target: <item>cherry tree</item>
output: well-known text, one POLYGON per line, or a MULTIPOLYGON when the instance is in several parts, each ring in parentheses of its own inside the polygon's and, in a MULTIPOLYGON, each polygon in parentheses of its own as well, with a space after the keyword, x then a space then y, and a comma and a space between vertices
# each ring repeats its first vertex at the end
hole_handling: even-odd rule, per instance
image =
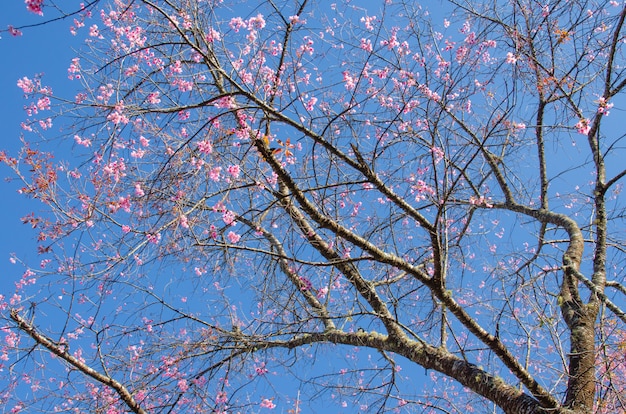
MULTIPOLYGON (((1 296, 3 389, 0 400, 14 412, 260 412, 273 409, 294 413, 324 410, 355 412, 401 412, 612 413, 626 411, 626 386, 624 206, 619 197, 625 174, 623 133, 619 115, 626 78, 624 53, 626 6, 619 1, 447 1, 443 7, 411 1, 355 2, 196 0, 99 0, 78 9, 71 30, 86 41, 68 67, 68 77, 78 92, 71 97, 51 91, 45 76, 27 74, 16 82, 25 95, 24 148, 19 154, 0 153, 26 196, 44 203, 43 213, 26 213, 22 221, 36 231, 41 263, 33 264, 11 257, 26 268, 15 289, 1 296)), ((46 2, 28 0, 30 11, 46 15, 46 2)))

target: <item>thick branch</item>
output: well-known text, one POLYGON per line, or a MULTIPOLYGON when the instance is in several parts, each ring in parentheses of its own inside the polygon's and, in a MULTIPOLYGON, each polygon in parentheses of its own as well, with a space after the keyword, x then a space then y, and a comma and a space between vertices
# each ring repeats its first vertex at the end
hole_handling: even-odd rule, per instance
POLYGON ((111 388, 115 391, 132 412, 139 414, 147 414, 124 385, 110 377, 100 373, 75 357, 68 353, 67 349, 64 345, 55 343, 50 339, 37 331, 35 327, 23 318, 16 309, 12 309, 10 313, 11 319, 17 323, 18 328, 29 335, 38 344, 44 347, 86 375, 111 388))

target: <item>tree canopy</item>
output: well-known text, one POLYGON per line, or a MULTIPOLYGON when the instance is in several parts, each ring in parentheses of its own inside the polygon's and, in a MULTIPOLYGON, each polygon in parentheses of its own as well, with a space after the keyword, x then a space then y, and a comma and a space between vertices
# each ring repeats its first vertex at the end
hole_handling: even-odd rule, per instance
POLYGON ((58 13, 85 42, 67 69, 76 96, 66 96, 48 88, 46 76, 27 74, 16 82, 26 98, 22 152, 0 154, 26 196, 43 202, 45 212, 24 214, 23 221, 35 230, 41 262, 27 264, 15 291, 1 296, 4 340, 0 352, 5 377, 0 400, 14 411, 137 413, 194 412, 314 412, 318 409, 355 412, 401 412, 612 413, 626 411, 624 202, 619 198, 625 174, 621 92, 626 84, 624 47, 626 7, 618 1, 452 0, 442 2, 273 0, 254 2, 231 0, 98 0, 64 12, 43 1, 26 0, 28 10, 37 14, 58 13))

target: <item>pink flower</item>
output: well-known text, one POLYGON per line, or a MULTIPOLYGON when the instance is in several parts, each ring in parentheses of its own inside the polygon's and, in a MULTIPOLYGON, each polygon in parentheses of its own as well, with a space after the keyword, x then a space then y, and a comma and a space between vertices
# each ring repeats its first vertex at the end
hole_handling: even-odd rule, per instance
POLYGON ((240 174, 240 167, 237 165, 230 165, 227 170, 230 175, 234 178, 238 178, 240 174))
POLYGON ((25 0, 27 10, 31 12, 39 15, 43 15, 42 7, 43 3, 43 0, 25 0))
POLYGON ((183 70, 181 61, 179 60, 178 60, 174 62, 170 68, 170 72, 173 74, 182 74, 183 70))
POLYGON ((212 28, 211 28, 205 37, 208 43, 212 43, 216 41, 220 41, 221 40, 221 36, 219 32, 212 28))
POLYGON ((236 32, 238 32, 240 28, 246 28, 246 22, 240 17, 235 17, 230 20, 229 26, 236 32))
POLYGON ((98 28, 99 27, 95 24, 91 26, 89 30, 89 36, 94 37, 99 37, 100 35, 98 28))
POLYGON ((348 71, 344 71, 343 74, 343 79, 345 83, 345 88, 348 90, 352 90, 354 89, 356 85, 356 81, 353 76, 352 77, 348 71))
POLYGON ((601 97, 597 102, 599 106, 598 107, 598 113, 608 116, 610 112, 609 113, 610 109, 615 105, 612 103, 608 103, 604 97, 601 97))
POLYGON ((373 22, 375 21, 377 17, 375 16, 366 16, 368 17, 363 17, 359 20, 362 22, 363 22, 368 30, 373 31, 375 28, 372 23, 373 22))
POLYGON ((238 242, 240 240, 241 236, 236 233, 232 231, 230 231, 227 235, 227 237, 230 243, 234 244, 238 242))
POLYGON ((130 122, 129 118, 124 115, 122 111, 124 110, 124 103, 121 101, 115 105, 115 109, 112 113, 107 116, 107 120, 111 121, 112 122, 116 125, 121 124, 127 124, 130 122))
POLYGON ((222 168, 220 167, 215 167, 211 169, 209 173, 209 178, 213 181, 218 182, 220 179, 220 173, 222 168))
POLYGON ((158 233, 155 234, 149 233, 145 235, 147 236, 146 237, 149 242, 153 244, 158 244, 161 238, 161 235, 158 233))
POLYGON ((254 368, 257 375, 264 375, 269 372, 267 368, 266 367, 266 363, 264 362, 262 362, 258 365, 255 364, 254 368))
POLYGON ((216 396, 215 400, 216 404, 222 404, 227 402, 228 400, 228 398, 226 392, 222 391, 219 391, 216 396))
POLYGON ((247 24, 249 30, 259 29, 263 29, 265 27, 266 23, 266 22, 262 14, 258 14, 256 17, 253 17, 249 19, 247 24))
POLYGON ((23 78, 18 80, 17 82, 17 86, 21 88, 25 94, 33 93, 35 88, 35 83, 27 77, 23 77, 23 78))
POLYGON ((223 220, 226 225, 234 225, 235 223, 235 216, 236 216, 234 212, 230 211, 226 210, 228 211, 224 211, 222 217, 223 220))
POLYGON ((577 132, 584 135, 588 135, 588 134, 590 130, 589 119, 582 119, 574 126, 577 130, 577 132))
POLYGON ((198 142, 197 147, 199 152, 203 153, 204 154, 210 154, 214 151, 213 150, 211 142, 207 140, 203 140, 203 141, 198 142))
POLYGON ((180 379, 177 384, 180 391, 184 393, 185 392, 190 388, 186 379, 180 379))
POLYGON ((474 197, 476 196, 471 196, 469 200, 469 204, 472 205, 480 206, 484 206, 488 208, 492 208, 493 206, 494 205, 490 203, 491 197, 487 198, 483 196, 481 196, 478 198, 474 197))
POLYGON ((135 186, 135 195, 138 197, 143 197, 145 194, 144 190, 143 190, 141 185, 140 183, 136 183, 135 186))
POLYGON ((312 97, 306 102, 305 106, 307 110, 307 111, 311 111, 315 108, 314 107, 318 100, 316 97, 312 97))
POLYGON ((15 37, 23 35, 21 34, 23 33, 19 30, 10 25, 9 24, 8 29, 9 33, 13 36, 15 37))
POLYGON ((306 24, 306 20, 301 18, 297 15, 291 15, 293 16, 289 16, 289 20, 292 25, 295 25, 299 23, 302 24, 306 24))
POLYGON ((73 58, 71 63, 68 69, 68 78, 71 80, 76 79, 80 79, 80 58, 73 58))
POLYGON ((506 59, 506 63, 510 64, 514 64, 517 62, 517 58, 512 52, 508 52, 507 55, 506 59))
POLYGON ((189 228, 188 220, 187 216, 183 215, 181 215, 180 218, 180 223, 181 227, 185 228, 189 228))
POLYGON ((260 405, 263 408, 273 409, 277 406, 269 399, 263 399, 260 405))
POLYGON ((215 103, 214 106, 221 109, 231 109, 236 108, 236 103, 234 97, 230 96, 220 97, 215 103))
POLYGON ((146 97, 146 101, 151 104, 157 104, 161 102, 160 98, 159 97, 160 93, 158 92, 152 92, 146 97))
POLYGON ((362 38, 360 42, 360 47, 361 49, 366 51, 367 52, 372 52, 373 48, 371 40, 369 39, 362 38))
POLYGON ((139 66, 137 65, 133 65, 125 70, 124 74, 127 78, 128 77, 135 75, 138 72, 139 68, 139 66))
POLYGON ((190 115, 189 111, 184 111, 184 110, 178 112, 178 119, 179 121, 183 121, 187 120, 190 116, 190 115))
POLYGON ((433 146, 430 150, 433 155, 433 157, 435 161, 435 163, 437 163, 443 159, 445 155, 444 151, 440 148, 439 147, 433 146))
POLYGON ((40 110, 49 110, 50 108, 50 99, 47 97, 42 97, 44 98, 40 98, 37 103, 37 108, 40 110))

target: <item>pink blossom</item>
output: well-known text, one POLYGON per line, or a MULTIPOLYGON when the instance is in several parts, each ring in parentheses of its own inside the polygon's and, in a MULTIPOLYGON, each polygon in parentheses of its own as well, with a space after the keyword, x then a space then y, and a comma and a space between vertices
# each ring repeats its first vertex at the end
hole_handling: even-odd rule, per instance
POLYGON ((184 393, 185 392, 189 389, 189 385, 186 379, 180 379, 177 384, 180 391, 184 393))
POLYGON ((305 36, 303 40, 307 41, 299 47, 297 52, 297 56, 301 56, 305 54, 307 54, 312 55, 314 51, 313 44, 314 44, 313 40, 306 36, 305 36))
POLYGON ((487 198, 483 196, 481 196, 478 198, 474 197, 476 196, 471 196, 469 200, 469 204, 472 205, 480 206, 484 206, 488 208, 493 208, 493 204, 489 203, 491 198, 487 198))
POLYGON ((131 208, 131 206, 130 197, 128 196, 126 197, 119 197, 118 204, 119 208, 123 209, 126 212, 130 212, 131 208))
POLYGON ((145 194, 144 190, 143 190, 141 185, 140 183, 136 183, 134 188, 135 190, 135 195, 138 197, 143 197, 145 194))
POLYGON ((438 163, 444 156, 445 155, 443 150, 441 148, 434 146, 430 150, 435 160, 435 163, 438 163))
POLYGON ((184 110, 178 112, 178 119, 179 121, 183 121, 187 120, 190 116, 190 112, 188 111, 184 111, 184 110))
POLYGON ((98 27, 95 23, 94 25, 91 26, 89 30, 89 36, 94 37, 99 37, 100 35, 98 27))
POLYGON ((127 225, 123 225, 122 228, 122 232, 125 233, 129 233, 131 230, 130 226, 127 225))
POLYGON ((211 169, 209 173, 209 177, 212 181, 216 182, 220 181, 220 173, 222 168, 220 167, 215 167, 211 169))
POLYGON ((232 231, 230 231, 227 235, 227 237, 230 243, 234 244, 238 242, 240 240, 241 236, 238 234, 232 231))
POLYGON ((273 409, 277 406, 269 399, 263 399, 260 405, 263 408, 273 409))
POLYGON ((138 149, 131 151, 131 157, 137 159, 142 159, 145 154, 145 150, 141 149, 138 149))
POLYGON ((158 92, 152 92, 146 97, 146 101, 151 104, 157 104, 161 102, 161 100, 159 97, 160 93, 158 92))
POLYGON ((574 126, 577 130, 577 132, 584 135, 588 135, 588 134, 590 130, 590 123, 589 119, 582 119, 574 126))
POLYGON ((149 233, 145 235, 147 236, 146 237, 149 242, 153 244, 158 244, 161 238, 161 235, 158 233, 152 234, 154 233, 149 233))
POLYGON ((127 78, 128 77, 135 75, 139 69, 139 67, 138 65, 134 65, 125 69, 124 74, 127 78))
POLYGON ((212 28, 211 28, 205 37, 207 42, 212 43, 216 41, 220 41, 221 40, 221 36, 219 32, 212 28))
POLYGON ((179 91, 184 92, 189 92, 193 90, 194 83, 192 81, 181 79, 174 79, 176 80, 172 81, 172 85, 177 87, 179 91))
POLYGON ((186 215, 181 215, 180 218, 179 217, 181 227, 188 229, 189 228, 188 219, 186 215))
POLYGON ((597 112, 606 116, 608 116, 610 112, 610 109, 615 105, 612 103, 608 103, 604 97, 600 97, 597 102, 599 106, 597 112))
POLYGON ((236 108, 236 103, 234 97, 230 96, 227 96, 217 99, 214 105, 216 108, 223 109, 231 109, 236 108))
POLYGON ((316 97, 312 97, 306 102, 305 106, 307 110, 307 111, 311 111, 315 108, 314 107, 318 100, 316 97))
POLYGON ((247 25, 249 30, 259 29, 263 29, 265 27, 266 23, 266 22, 262 14, 259 13, 258 15, 249 19, 247 25))
POLYGON ((348 90, 353 90, 356 86, 356 81, 354 77, 352 77, 348 71, 344 71, 343 74, 343 79, 345 83, 345 88, 348 90))
POLYGON ((360 41, 360 47, 361 49, 366 51, 367 52, 372 52, 373 48, 371 40, 369 39, 362 38, 360 41))
POLYGON ((23 33, 19 30, 15 28, 12 25, 8 25, 8 30, 11 35, 15 37, 23 35, 21 34, 23 33))
POLYGON ((111 121, 112 123, 116 125, 121 124, 127 124, 131 121, 123 114, 124 106, 124 105, 123 101, 121 101, 115 105, 115 108, 113 112, 107 116, 107 120, 111 121))
POLYGON ((43 5, 43 0, 25 0, 27 10, 31 12, 39 15, 43 15, 42 7, 43 5))
POLYGON ((240 169, 239 165, 230 165, 227 170, 230 175, 234 178, 238 178, 240 174, 240 169))
POLYGON ((228 400, 228 398, 226 392, 222 391, 219 391, 216 396, 215 399, 216 404, 222 404, 227 402, 228 400))
POLYGON ((306 24, 306 20, 297 15, 291 15, 293 16, 289 16, 289 20, 291 24, 291 25, 302 24, 306 24))
POLYGON ((18 80, 17 82, 17 86, 21 88, 25 94, 33 93, 35 88, 35 83, 27 77, 23 77, 23 78, 18 80))
POLYGON ((260 375, 264 375, 269 372, 267 368, 266 367, 266 363, 264 362, 259 363, 261 364, 256 365, 255 363, 254 368, 254 369, 257 375, 262 376, 260 375))
POLYGON ((43 129, 48 129, 52 127, 52 122, 51 118, 46 118, 48 119, 40 120, 38 122, 39 126, 43 129))
POLYGON ((170 66, 170 72, 173 74, 182 74, 183 70, 181 61, 177 60, 170 66))
POLYGON ((230 20, 229 26, 236 32, 238 32, 240 28, 246 28, 246 22, 240 17, 235 17, 230 20))
POLYGON ((208 140, 204 140, 197 143, 197 145, 198 151, 204 154, 210 154, 213 152, 213 148, 211 142, 208 140))
POLYGON ((142 36, 143 32, 143 27, 138 26, 131 30, 130 27, 126 28, 125 33, 127 38, 129 42, 129 48, 140 47, 144 46, 146 40, 146 36, 142 36))
POLYGON ((234 225, 236 216, 235 213, 229 210, 225 210, 222 215, 222 219, 226 225, 234 225))
POLYGON ((37 108, 40 110, 49 110, 50 108, 50 101, 49 97, 45 96, 47 97, 40 98, 37 103, 37 108))
POLYGON ((378 17, 374 16, 367 16, 361 18, 360 21, 363 22, 368 30, 372 31, 374 30, 374 26, 372 24, 376 19, 378 17))
POLYGON ((507 64, 514 64, 517 62, 517 58, 512 52, 508 52, 507 54, 506 61, 507 64))
POLYGON ((73 58, 70 65, 68 69, 68 78, 71 80, 76 79, 80 79, 80 58, 73 58))
POLYGON ((123 159, 119 159, 119 160, 112 162, 108 164, 103 168, 103 172, 109 176, 113 176, 115 182, 118 182, 120 178, 125 176, 126 165, 123 159))

